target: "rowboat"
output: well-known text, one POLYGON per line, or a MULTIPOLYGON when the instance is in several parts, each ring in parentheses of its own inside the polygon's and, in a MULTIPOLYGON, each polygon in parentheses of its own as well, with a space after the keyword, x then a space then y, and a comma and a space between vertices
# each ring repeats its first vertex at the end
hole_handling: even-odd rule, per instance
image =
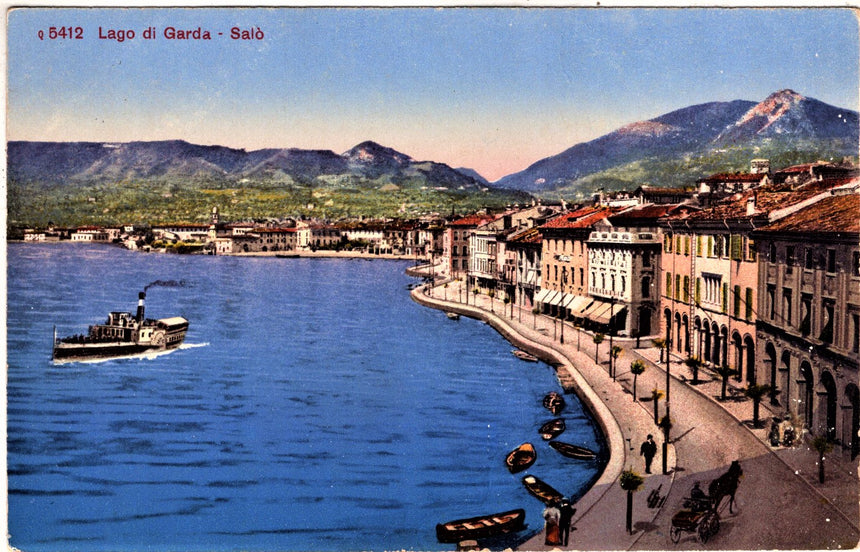
POLYGON ((560 393, 553 391, 546 395, 543 400, 543 406, 549 410, 555 415, 558 415, 566 405, 565 399, 560 393))
POLYGON ((564 495, 545 482, 532 475, 527 475, 523 477, 522 481, 528 492, 546 504, 550 504, 559 501, 564 498, 564 495))
POLYGON ((549 440, 556 437, 566 430, 566 426, 564 420, 560 418, 558 418, 547 422, 540 427, 539 432, 544 440, 549 440))
POLYGON ((459 320, 460 316, 459 314, 452 312, 447 312, 446 315, 449 319, 454 320, 459 320))
POLYGON ((506 458, 506 465, 511 473, 517 473, 524 470, 533 465, 536 460, 536 453, 532 443, 524 443, 509 453, 506 458))
POLYGON ((559 441, 553 441, 548 444, 564 456, 577 459, 588 460, 595 458, 596 454, 587 448, 572 444, 559 441))
POLYGON ((455 543, 465 540, 485 538, 520 530, 524 527, 525 512, 522 508, 504 512, 450 521, 436 525, 437 540, 442 543, 455 543))
POLYGON ((517 349, 512 350, 513 355, 522 360, 530 362, 538 362, 538 358, 524 351, 517 349))

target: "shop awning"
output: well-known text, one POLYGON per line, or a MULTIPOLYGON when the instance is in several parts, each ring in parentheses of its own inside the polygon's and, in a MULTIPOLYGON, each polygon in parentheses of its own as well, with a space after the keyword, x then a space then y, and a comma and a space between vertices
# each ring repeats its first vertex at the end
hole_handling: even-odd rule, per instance
POLYGON ((559 306, 564 296, 562 292, 557 291, 553 291, 552 295, 551 295, 545 300, 545 304, 548 304, 554 306, 559 306))
POLYGON ((547 289, 540 289, 534 299, 535 303, 544 303, 546 298, 553 290, 547 289))
POLYGON ((578 295, 571 295, 572 299, 567 305, 568 309, 573 316, 582 316, 582 312, 591 304, 593 300, 589 297, 586 297, 578 295))
POLYGON ((610 303, 598 300, 593 301, 595 302, 583 313, 587 318, 593 322, 600 324, 608 324, 609 320, 609 312, 612 306, 610 303))

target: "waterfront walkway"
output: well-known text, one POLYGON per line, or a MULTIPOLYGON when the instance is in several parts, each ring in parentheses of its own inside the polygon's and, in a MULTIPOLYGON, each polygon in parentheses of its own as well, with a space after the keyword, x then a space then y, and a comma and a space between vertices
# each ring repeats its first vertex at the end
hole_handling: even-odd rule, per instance
MULTIPOLYGON (((615 382, 608 372, 609 338, 599 345, 596 359, 593 335, 552 318, 527 311, 480 294, 469 293, 462 282, 454 281, 428 289, 414 289, 412 298, 425 305, 487 321, 515 345, 555 365, 564 390, 577 393, 596 418, 606 436, 611 456, 601 478, 577 504, 568 549, 588 550, 757 549, 831 549, 856 547, 860 538, 860 488, 857 462, 836 449, 825 458, 825 484, 818 483, 818 456, 805 442, 793 448, 771 447, 765 440, 772 413, 767 398, 761 404, 762 429, 752 429, 752 401, 743 397, 738 383, 731 379, 727 401, 720 400, 721 379, 704 368, 699 373, 700 384, 691 386, 692 374, 680 356, 671 356, 669 393, 672 424, 666 474, 662 474, 662 431, 654 424, 652 389, 666 390, 666 365, 649 339, 613 339, 623 350, 617 361, 615 382), (677 545, 669 539, 672 516, 683 507, 683 500, 697 481, 707 493, 708 483, 725 472, 733 460, 740 460, 744 473, 736 495, 734 513, 724 504, 719 532, 703 545, 692 532, 683 533, 677 545), (621 489, 617 479, 624 468, 632 468, 645 478, 644 486, 634 495, 632 535, 625 528, 626 492, 621 489), (649 432, 659 444, 651 475, 644 474, 644 463, 638 448, 649 432), (635 401, 630 363, 636 358, 645 361, 646 371, 637 378, 635 401), (648 499, 656 494, 664 500, 661 507, 649 508, 648 499)), ((519 547, 523 550, 545 550, 563 548, 545 545, 542 530, 519 547)), ((525 509, 544 508, 536 499, 525 509)), ((658 414, 664 416, 664 402, 660 399, 658 414)))

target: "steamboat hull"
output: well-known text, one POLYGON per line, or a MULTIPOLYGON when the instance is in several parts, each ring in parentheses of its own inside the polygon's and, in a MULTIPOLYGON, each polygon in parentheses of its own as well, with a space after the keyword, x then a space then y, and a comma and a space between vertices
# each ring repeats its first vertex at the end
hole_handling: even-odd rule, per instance
POLYGON ((55 361, 74 360, 91 360, 111 358, 133 356, 151 352, 165 351, 177 348, 182 342, 178 342, 167 346, 159 346, 131 343, 110 343, 88 344, 58 344, 53 351, 53 357, 55 361))

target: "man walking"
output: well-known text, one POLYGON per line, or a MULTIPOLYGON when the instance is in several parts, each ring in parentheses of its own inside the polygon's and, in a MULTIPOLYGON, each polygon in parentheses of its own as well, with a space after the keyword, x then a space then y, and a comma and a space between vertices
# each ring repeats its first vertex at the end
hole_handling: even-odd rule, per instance
POLYGON ((561 546, 568 546, 570 528, 572 519, 572 518, 576 511, 572 506, 569 500, 565 498, 562 501, 560 507, 560 516, 559 523, 561 546))
POLYGON ((642 444, 640 448, 640 455, 644 456, 645 460, 645 472, 649 474, 651 473, 651 465, 657 450, 657 446, 653 439, 652 435, 648 433, 646 440, 642 444))

